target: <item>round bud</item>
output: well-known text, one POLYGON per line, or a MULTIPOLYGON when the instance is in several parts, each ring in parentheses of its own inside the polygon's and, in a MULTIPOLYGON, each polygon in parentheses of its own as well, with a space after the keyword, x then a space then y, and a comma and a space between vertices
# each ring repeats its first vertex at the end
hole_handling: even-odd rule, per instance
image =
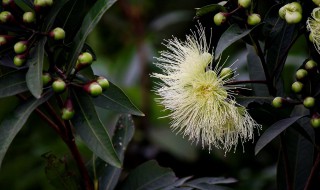
POLYGON ((280 18, 285 19, 286 11, 287 11, 287 7, 286 6, 282 6, 279 10, 278 14, 279 13, 280 18))
POLYGON ((20 54, 25 52, 27 49, 27 41, 21 41, 17 42, 14 46, 14 50, 16 54, 20 54))
POLYGON ((310 61, 307 61, 305 65, 305 69, 310 70, 312 70, 317 67, 317 63, 313 60, 308 60, 310 61))
POLYGON ((63 120, 69 120, 73 118, 75 112, 73 106, 73 104, 70 98, 69 98, 65 101, 64 106, 62 110, 62 116, 61 116, 63 120))
POLYGON ((59 93, 63 92, 64 91, 65 91, 67 85, 66 84, 62 79, 56 79, 52 84, 52 88, 54 92, 59 93))
POLYGON ((65 38, 65 32, 62 28, 58 27, 54 29, 49 33, 49 36, 53 38, 55 40, 61 40, 65 38))
POLYGON ((50 74, 50 73, 45 72, 45 73, 42 74, 42 78, 43 86, 45 86, 49 84, 51 82, 52 78, 50 74))
POLYGON ((272 102, 272 106, 276 108, 281 108, 283 103, 283 98, 281 97, 275 97, 272 102))
POLYGON ((51 6, 53 4, 53 0, 34 0, 34 5, 37 6, 43 7, 47 6, 51 6))
POLYGON ((232 78, 234 75, 234 73, 232 69, 228 67, 224 68, 223 68, 220 73, 220 77, 225 80, 228 79, 232 78))
POLYGON ((320 4, 320 0, 312 0, 318 7, 320 4))
POLYGON ((220 12, 216 14, 215 13, 214 19, 213 17, 214 23, 218 26, 219 26, 227 20, 227 19, 224 13, 220 12))
POLYGON ((250 6, 251 2, 251 0, 238 0, 239 7, 240 6, 244 8, 248 8, 250 6))
POLYGON ((254 26, 252 25, 256 25, 260 23, 261 22, 261 18, 259 14, 252 13, 254 14, 250 14, 247 19, 247 22, 248 24, 254 26))
POLYGON ((35 22, 35 13, 31 12, 25 12, 23 15, 23 22, 25 23, 29 23, 27 24, 35 22))
POLYGON ((102 87, 96 82, 90 82, 88 83, 83 87, 86 92, 90 94, 90 95, 95 97, 102 94, 102 87))
POLYGON ((316 115, 314 116, 312 116, 311 120, 310 118, 310 123, 312 127, 316 128, 320 127, 320 117, 316 115))
POLYGON ((101 76, 99 76, 96 81, 101 87, 103 90, 107 89, 109 86, 110 85, 108 80, 105 78, 101 76))
POLYGON ((80 54, 78 58, 79 63, 81 64, 85 64, 92 63, 93 59, 92 55, 90 53, 86 52, 83 52, 85 53, 80 54))
POLYGON ((285 18, 286 22, 289 24, 295 24, 300 22, 302 18, 302 14, 300 12, 296 12, 286 11, 285 18))
POLYGON ((19 67, 23 66, 26 60, 25 56, 23 55, 16 55, 13 60, 15 66, 19 67))
POLYGON ((7 42, 6 38, 4 36, 0 36, 0 46, 5 45, 7 42))
POLYGON ((299 69, 296 73, 296 78, 297 80, 301 80, 305 78, 308 74, 308 72, 304 69, 299 69))
POLYGON ((14 0, 3 0, 2 3, 2 4, 4 7, 10 5, 10 4, 14 4, 14 0))
POLYGON ((5 23, 9 21, 13 18, 12 14, 8 11, 4 11, 0 13, 0 23, 5 23))
POLYGON ((297 81, 293 83, 291 87, 292 91, 296 93, 298 93, 302 91, 304 85, 302 85, 304 84, 298 81, 297 81))
POLYGON ((315 98, 311 97, 306 97, 303 102, 303 105, 307 108, 312 108, 315 104, 315 98))

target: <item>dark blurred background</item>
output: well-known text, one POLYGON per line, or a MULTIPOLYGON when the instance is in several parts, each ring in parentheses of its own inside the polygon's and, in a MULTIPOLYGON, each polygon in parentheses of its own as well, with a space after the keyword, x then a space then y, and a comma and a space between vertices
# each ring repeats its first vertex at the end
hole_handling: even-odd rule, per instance
MULTIPOLYGON (((156 97, 152 90, 155 84, 149 73, 160 71, 152 64, 160 51, 166 49, 161 43, 173 35, 183 40, 198 21, 194 20, 195 8, 218 2, 213 0, 165 0, 161 1, 139 0, 120 0, 106 13, 98 25, 89 36, 87 42, 95 52, 97 59, 93 64, 93 68, 96 74, 104 76, 122 88, 135 105, 145 113, 146 117, 134 117, 136 128, 135 135, 127 150, 124 165, 124 174, 143 162, 155 158, 161 166, 172 168, 178 177, 192 176, 197 177, 234 177, 240 181, 230 187, 241 190, 276 189, 276 163, 278 158, 277 141, 268 146, 255 157, 254 153, 254 143, 248 142, 242 145, 240 141, 237 149, 226 154, 220 150, 214 149, 210 152, 206 149, 202 149, 201 145, 192 144, 185 138, 171 131, 168 118, 160 118, 167 114, 160 105, 155 102, 156 97)), ((4 160, 0 173, 0 189, 22 190, 27 189, 53 189, 48 183, 44 173, 45 159, 40 156, 49 152, 61 157, 69 157, 69 153, 66 147, 51 128, 47 127, 45 123, 38 120, 37 116, 33 115, 28 123, 13 142, 4 160)), ((239 76, 242 80, 248 78, 246 73, 244 45, 239 43, 227 49, 223 56, 229 56, 227 65, 237 61, 234 67, 238 67, 239 76)), ((112 129, 119 115, 97 108, 103 122, 108 128, 112 129)), ((0 99, 0 119, 10 112, 17 103, 15 98, 0 99)), ((90 159, 92 155, 78 139, 79 146, 86 160, 90 159)), ((212 15, 208 15, 200 21, 207 27, 213 26, 212 15)), ((293 72, 296 66, 289 64, 287 73, 293 72)), ((213 29, 213 38, 219 36, 221 31, 213 29)), ((300 58, 299 54, 294 53, 294 59, 300 58)), ((258 140, 258 133, 254 139, 258 140)))

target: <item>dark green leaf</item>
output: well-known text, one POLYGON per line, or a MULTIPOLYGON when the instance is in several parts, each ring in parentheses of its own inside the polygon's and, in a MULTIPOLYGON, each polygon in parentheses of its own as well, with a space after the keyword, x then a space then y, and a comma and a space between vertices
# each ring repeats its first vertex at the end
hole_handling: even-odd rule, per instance
MULTIPOLYGON (((116 151, 121 161, 122 162, 124 158, 124 152, 126 149, 134 134, 134 124, 131 115, 122 115, 119 119, 115 129, 114 135, 112 140, 116 151)), ((110 190, 114 189, 118 182, 119 177, 121 173, 121 169, 108 165, 108 166, 104 168, 101 176, 99 180, 99 188, 102 189, 106 190, 110 190)))
POLYGON ((56 17, 61 9, 69 0, 62 0, 58 1, 55 1, 54 5, 50 8, 50 12, 47 14, 42 27, 42 31, 44 32, 48 32, 54 23, 54 22, 56 18, 56 17))
POLYGON ((192 180, 185 184, 191 185, 192 184, 198 184, 202 183, 209 184, 226 184, 233 183, 237 182, 237 180, 233 178, 216 177, 202 177, 204 178, 200 178, 192 180))
POLYGON ((117 0, 98 0, 89 11, 85 17, 82 23, 81 27, 77 33, 74 39, 73 38, 72 51, 68 59, 68 65, 67 72, 70 73, 76 62, 77 58, 81 51, 86 39, 89 34, 99 21, 103 15, 116 1, 117 0))
POLYGON ((75 181, 76 177, 73 172, 69 171, 67 168, 67 164, 65 159, 60 159, 58 158, 54 155, 50 153, 46 153, 48 154, 43 155, 47 162, 45 169, 45 171, 47 178, 51 185, 52 185, 57 189, 62 189, 75 190, 79 189, 78 185, 76 184, 79 184, 75 181))
POLYGON ((16 108, 14 112, 7 116, 0 124, 0 168, 3 159, 9 146, 14 138, 21 129, 33 111, 40 105, 46 101, 52 96, 52 92, 46 92, 40 99, 36 99, 32 98, 22 104, 21 104, 16 108))
MULTIPOLYGON (((247 45, 248 54, 247 55, 247 66, 249 74, 250 80, 258 81, 261 80, 266 80, 265 75, 265 74, 261 61, 259 57, 252 46, 247 45)), ((269 96, 269 92, 266 84, 252 84, 253 89, 256 96, 269 96)))
POLYGON ((276 137, 282 132, 304 116, 296 116, 298 117, 293 117, 281 120, 275 123, 266 130, 259 139, 255 147, 255 154, 258 154, 260 150, 264 147, 276 137))
POLYGON ((188 177, 186 177, 179 179, 172 184, 170 184, 170 185, 166 187, 161 189, 162 190, 171 190, 179 187, 179 190, 181 185, 182 187, 184 183, 191 178, 193 177, 191 176, 188 177))
POLYGON ((203 7, 199 8, 196 9, 196 17, 200 17, 211 12, 227 12, 226 8, 225 7, 218 4, 210 4, 212 5, 207 5, 203 7))
POLYGON ((29 1, 31 0, 14 0, 15 3, 25 11, 28 11, 26 10, 30 11, 34 9, 33 6, 33 4, 29 1))
POLYGON ((215 50, 215 57, 218 58, 223 51, 232 44, 237 41, 249 34, 255 28, 260 25, 258 25, 251 29, 242 29, 236 24, 234 24, 230 26, 221 36, 215 50))
POLYGON ((175 182, 176 181, 176 177, 174 173, 170 168, 166 168, 160 167, 156 161, 152 160, 147 162, 146 162, 136 168, 131 172, 130 173, 123 183, 123 184, 120 189, 127 190, 154 190, 163 188, 175 182))
POLYGON ((104 91, 103 94, 95 98, 93 98, 94 104, 99 107, 110 110, 122 113, 127 113, 140 116, 144 116, 144 114, 134 106, 127 96, 126 96, 122 90, 112 83, 110 81, 110 85, 109 88, 104 91))
POLYGON ((25 79, 26 71, 25 69, 21 70, 17 70, 6 74, 0 77, 0 98, 6 97, 18 94, 22 92, 28 91, 28 87, 27 87, 25 79))
POLYGON ((231 188, 220 186, 215 185, 203 184, 197 184, 195 185, 190 185, 188 186, 194 188, 192 189, 203 190, 231 190, 231 188))
POLYGON ((26 75, 26 80, 28 88, 34 97, 39 98, 40 98, 42 93, 43 87, 42 76, 43 70, 44 50, 44 46, 46 42, 47 38, 43 37, 38 43, 34 49, 34 51, 30 60, 28 61, 29 67, 28 71, 26 75))
POLYGON ((72 121, 74 125, 77 132, 85 143, 93 152, 95 154, 106 162, 116 167, 121 167, 121 163, 115 151, 110 138, 108 132, 103 125, 100 120, 98 116, 90 96, 85 93, 78 93, 74 90, 72 91, 73 97, 74 102, 75 100, 75 108, 76 112, 75 116, 72 121))

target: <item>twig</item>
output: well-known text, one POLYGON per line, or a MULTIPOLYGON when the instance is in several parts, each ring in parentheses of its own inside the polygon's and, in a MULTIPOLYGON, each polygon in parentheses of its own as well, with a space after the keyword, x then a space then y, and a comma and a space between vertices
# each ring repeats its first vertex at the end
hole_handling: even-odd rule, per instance
POLYGON ((311 172, 309 176, 305 187, 304 190, 309 190, 316 186, 314 184, 316 175, 319 173, 320 167, 320 153, 319 151, 315 162, 312 168, 311 172))

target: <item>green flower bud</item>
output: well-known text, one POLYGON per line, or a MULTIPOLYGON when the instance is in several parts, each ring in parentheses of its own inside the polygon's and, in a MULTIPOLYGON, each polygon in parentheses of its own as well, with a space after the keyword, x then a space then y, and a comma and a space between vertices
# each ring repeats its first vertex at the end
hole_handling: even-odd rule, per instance
POLYGON ((21 41, 17 42, 14 46, 14 50, 16 54, 20 54, 25 52, 27 49, 27 41, 21 41))
POLYGON ((78 57, 78 59, 76 65, 76 70, 81 70, 81 69, 86 67, 92 64, 93 58, 91 54, 87 52, 85 52, 81 53, 78 57))
POLYGON ((69 98, 65 101, 64 106, 62 110, 62 114, 61 116, 63 120, 68 120, 72 119, 75 113, 73 106, 73 104, 70 98, 69 98))
POLYGON ((214 19, 213 17, 214 23, 218 26, 219 26, 224 23, 227 19, 224 13, 220 12, 216 14, 215 13, 214 19))
POLYGON ((272 106, 276 108, 281 108, 283 104, 283 98, 281 97, 275 97, 272 102, 272 106))
POLYGON ((50 74, 50 73, 45 72, 45 73, 42 74, 42 78, 43 86, 45 86, 49 84, 51 82, 52 78, 50 74))
POLYGON ((103 90, 107 89, 109 86, 110 85, 108 80, 105 78, 101 76, 99 76, 96 81, 101 87, 103 90))
POLYGON ((6 38, 4 36, 0 36, 0 46, 5 45, 7 42, 6 38))
POLYGON ((310 123, 312 127, 316 128, 320 127, 320 118, 317 113, 316 115, 312 116, 311 120, 310 118, 310 123))
POLYGON ((92 96, 95 97, 102 94, 102 87, 96 82, 90 82, 88 83, 83 87, 86 92, 92 96))
POLYGON ((292 12, 298 12, 302 14, 302 8, 300 4, 301 3, 295 2, 290 3, 288 4, 288 8, 287 9, 292 12))
POLYGON ((57 93, 61 93, 65 91, 67 85, 66 84, 62 79, 59 78, 57 79, 52 83, 52 87, 53 91, 57 93))
POLYGON ((258 14, 252 13, 254 14, 250 14, 247 19, 247 22, 248 24, 254 26, 252 25, 256 25, 260 23, 261 21, 260 15, 258 14))
POLYGON ((302 85, 304 84, 298 81, 297 81, 293 83, 291 87, 293 92, 298 93, 302 91, 304 85, 302 85))
POLYGON ((224 68, 223 68, 220 73, 220 77, 225 80, 232 78, 234 75, 234 73, 232 69, 228 67, 224 68))
POLYGON ((3 6, 7 6, 11 4, 14 4, 14 0, 3 0, 2 3, 3 6))
POLYGON ((286 11, 285 18, 286 22, 289 24, 295 24, 300 22, 302 18, 302 16, 300 12, 294 12, 286 11))
POLYGON ((248 8, 251 4, 251 0, 238 0, 239 7, 240 6, 244 8, 248 8))
POLYGON ((303 105, 307 108, 312 108, 315 104, 315 98, 311 97, 306 97, 303 102, 303 105))
POLYGON ((0 23, 5 23, 10 21, 13 17, 13 15, 8 11, 4 11, 0 13, 0 23))
POLYGON ((27 24, 35 22, 35 13, 31 12, 25 12, 23 15, 23 22, 25 23, 29 23, 27 24))
POLYGON ((299 69, 296 73, 296 78, 297 80, 301 80, 305 78, 308 74, 308 72, 304 69, 299 69))
POLYGON ((54 29, 49 33, 49 36, 53 38, 55 40, 61 40, 65 38, 65 32, 62 28, 58 27, 54 29))
POLYGON ((313 60, 310 60, 306 62, 305 67, 306 70, 312 70, 316 68, 317 67, 317 63, 313 60))
POLYGON ((13 60, 15 66, 19 67, 23 66, 26 61, 26 59, 24 55, 16 55, 13 60))

